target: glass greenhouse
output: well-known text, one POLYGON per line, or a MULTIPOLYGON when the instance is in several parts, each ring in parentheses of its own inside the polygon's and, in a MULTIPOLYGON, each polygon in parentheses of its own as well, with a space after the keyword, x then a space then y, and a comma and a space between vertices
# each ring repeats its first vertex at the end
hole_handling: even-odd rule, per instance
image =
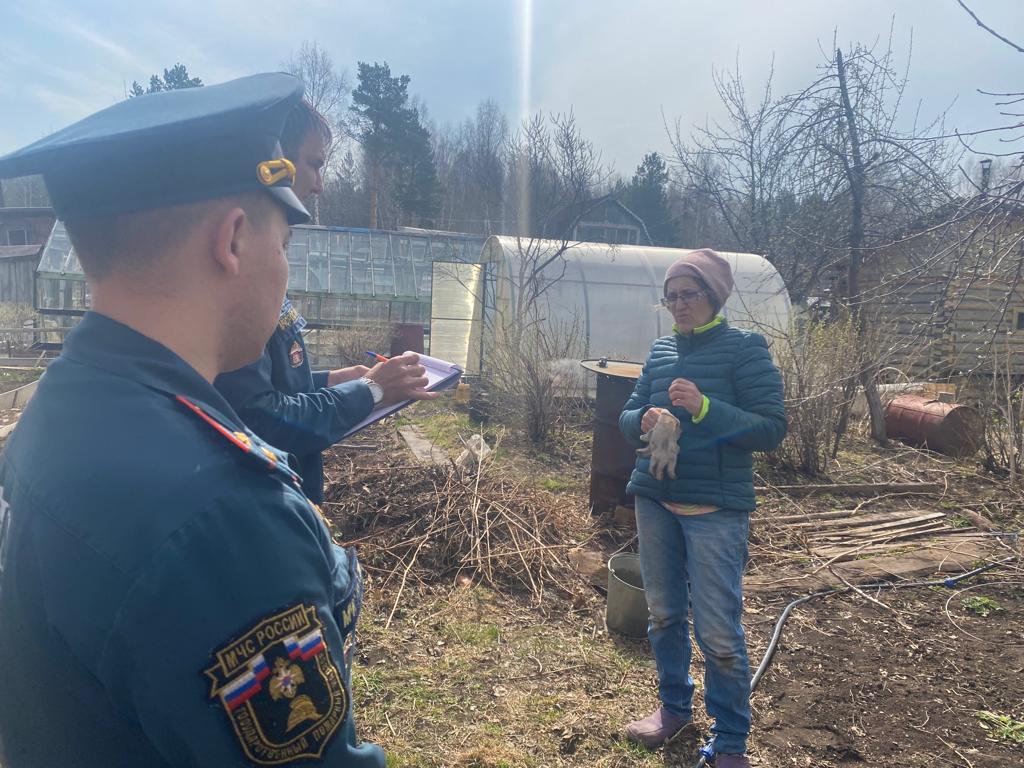
MULTIPOLYGON (((479 263, 485 236, 415 230, 391 232, 365 229, 302 225, 294 227, 288 251, 290 298, 312 327, 342 327, 362 321, 429 326, 433 263, 479 263)), ((89 289, 62 222, 57 222, 50 236, 36 272, 35 304, 39 313, 53 317, 82 315, 90 306, 89 289)), ((51 324, 66 325, 67 320, 51 324)))

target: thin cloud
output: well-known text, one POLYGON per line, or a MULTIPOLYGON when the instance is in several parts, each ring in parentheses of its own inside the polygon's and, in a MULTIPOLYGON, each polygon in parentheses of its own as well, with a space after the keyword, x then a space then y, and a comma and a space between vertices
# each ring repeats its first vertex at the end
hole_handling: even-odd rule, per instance
POLYGON ((57 91, 44 87, 33 88, 31 95, 33 99, 53 114, 67 120, 76 120, 85 116, 97 108, 95 102, 77 96, 67 91, 57 91))
POLYGON ((40 0, 34 0, 30 3, 24 2, 19 4, 16 0, 12 10, 23 19, 38 27, 44 32, 56 33, 72 41, 80 42, 104 52, 135 68, 144 69, 144 62, 129 49, 96 30, 93 26, 76 17, 69 8, 40 0))

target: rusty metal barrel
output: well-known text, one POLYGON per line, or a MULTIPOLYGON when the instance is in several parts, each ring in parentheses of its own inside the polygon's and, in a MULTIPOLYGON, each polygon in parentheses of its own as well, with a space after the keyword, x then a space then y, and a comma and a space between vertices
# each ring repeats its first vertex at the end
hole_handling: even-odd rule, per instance
POLYGON ((390 356, 396 356, 408 351, 424 353, 424 329, 422 324, 399 324, 394 327, 390 347, 390 356))
POLYGON ((630 499, 626 496, 625 489, 636 460, 635 449, 627 443, 619 431, 618 422, 622 409, 631 394, 642 369, 642 364, 625 361, 602 360, 582 360, 581 365, 587 370, 597 374, 596 397, 593 428, 592 464, 590 484, 590 506, 593 514, 600 515, 613 510, 618 505, 631 505, 630 499))
POLYGON ((893 399, 886 407, 885 420, 887 435, 892 438, 954 457, 968 456, 977 451, 983 438, 984 424, 980 414, 974 409, 964 405, 942 402, 917 395, 902 395, 893 399))

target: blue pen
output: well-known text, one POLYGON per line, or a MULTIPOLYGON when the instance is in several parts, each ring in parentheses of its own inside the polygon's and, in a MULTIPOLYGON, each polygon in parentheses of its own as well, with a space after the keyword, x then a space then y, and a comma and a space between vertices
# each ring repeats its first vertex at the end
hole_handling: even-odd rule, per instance
POLYGON ((366 351, 366 353, 369 357, 373 358, 378 362, 386 362, 389 358, 372 351, 366 351))

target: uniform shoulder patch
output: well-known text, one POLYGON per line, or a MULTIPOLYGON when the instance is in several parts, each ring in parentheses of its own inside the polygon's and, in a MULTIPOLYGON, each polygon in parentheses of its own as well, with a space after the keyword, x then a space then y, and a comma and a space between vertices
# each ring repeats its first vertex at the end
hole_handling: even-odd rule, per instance
POLYGON ((289 465, 287 455, 275 449, 248 431, 234 431, 209 414, 197 403, 179 394, 175 399, 226 439, 230 443, 270 471, 279 473, 283 478, 297 489, 301 489, 301 480, 289 465))
POLYGON ((293 305, 290 300, 286 298, 282 306, 279 318, 278 327, 282 332, 294 327, 296 332, 301 332, 306 326, 306 321, 293 305))
POLYGON ((262 619, 213 653, 214 664, 202 672, 211 683, 209 697, 219 701, 247 758, 258 765, 280 765, 299 760, 319 759, 348 714, 348 700, 341 674, 331 658, 322 625, 313 606, 301 604, 262 619))

